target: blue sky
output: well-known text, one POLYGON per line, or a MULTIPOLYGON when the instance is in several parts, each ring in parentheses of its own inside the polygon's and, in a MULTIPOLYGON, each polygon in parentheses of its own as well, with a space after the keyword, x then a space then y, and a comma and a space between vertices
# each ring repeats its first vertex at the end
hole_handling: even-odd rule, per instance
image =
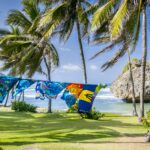
MULTIPOLYGON (((71 37, 68 42, 64 44, 62 43, 56 38, 52 40, 53 43, 57 49, 59 54, 60 60, 60 65, 52 74, 52 80, 55 81, 77 82, 78 82, 82 83, 83 81, 81 66, 81 64, 80 53, 78 44, 77 39, 76 29, 75 28, 73 33, 72 33, 71 37)), ((106 61, 110 58, 112 57, 115 52, 116 51, 112 51, 100 56, 93 60, 89 60, 91 56, 92 56, 97 52, 104 46, 102 45, 92 46, 88 45, 84 40, 83 45, 84 49, 87 68, 88 78, 88 83, 94 84, 103 83, 110 83, 117 78, 117 77, 120 73, 123 67, 127 62, 127 57, 126 55, 118 61, 115 66, 108 70, 104 72, 100 69, 100 66, 106 61)), ((21 2, 21 0, 1 0, 0 3, 0 28, 7 28, 7 24, 5 22, 5 18, 10 10, 13 9, 22 9, 21 2)), ((136 50, 132 55, 132 57, 141 58, 142 50, 141 44, 141 40, 140 38, 136 49, 136 50)), ((32 78, 39 79, 45 79, 45 77, 38 74, 37 74, 32 78)), ((149 44, 149 38, 148 40, 148 46, 149 44)), ((150 57, 147 59, 150 60, 150 57)), ((149 56, 149 52, 148 55, 149 56)))

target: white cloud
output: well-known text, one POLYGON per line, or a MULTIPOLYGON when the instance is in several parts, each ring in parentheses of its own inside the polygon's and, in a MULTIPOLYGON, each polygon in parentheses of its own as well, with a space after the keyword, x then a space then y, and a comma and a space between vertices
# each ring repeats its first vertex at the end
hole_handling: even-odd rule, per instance
POLYGON ((91 64, 90 69, 94 70, 98 70, 98 67, 96 65, 92 65, 91 64))
POLYGON ((60 68, 64 71, 80 71, 81 69, 78 65, 70 64, 65 64, 67 65, 64 65, 60 68))

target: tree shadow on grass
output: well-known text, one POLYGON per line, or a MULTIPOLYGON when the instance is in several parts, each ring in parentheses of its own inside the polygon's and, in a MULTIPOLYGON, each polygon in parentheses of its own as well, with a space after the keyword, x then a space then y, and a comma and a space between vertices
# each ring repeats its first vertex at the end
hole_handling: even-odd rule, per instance
POLYGON ((70 132, 63 136, 62 135, 58 133, 59 134, 53 134, 51 135, 49 134, 41 136, 34 136, 30 137, 30 141, 16 141, 17 139, 14 141, 11 140, 13 139, 8 139, 8 141, 6 142, 0 142, 0 144, 4 146, 4 145, 19 146, 32 144, 43 143, 63 143, 61 142, 66 143, 93 143, 92 141, 90 140, 97 140, 99 141, 95 142, 94 143, 99 143, 101 139, 107 138, 118 137, 120 136, 120 133, 112 130, 105 132, 99 131, 101 132, 93 132, 91 135, 90 133, 86 134, 87 133, 81 134, 77 134, 70 132), (42 140, 41 142, 40 138, 45 139, 44 141, 42 140), (35 141, 33 140, 36 139, 35 141), (38 139, 39 138, 39 141, 38 139))
POLYGON ((98 143, 102 142, 102 140, 106 138, 107 139, 117 137, 122 137, 121 133, 113 129, 110 129, 110 127, 120 127, 124 128, 129 127, 133 127, 134 129, 135 125, 127 123, 123 123, 120 121, 118 121, 110 119, 97 121, 91 120, 85 120, 81 119, 78 115, 70 114, 42 114, 44 115, 25 113, 0 112, 0 132, 2 131, 4 133, 8 133, 8 138, 3 141, 3 137, 0 137, 1 140, 0 145, 10 145, 17 146, 33 144, 38 143, 57 142, 76 143, 76 142, 81 143, 98 143), (13 136, 11 135, 13 132, 13 136))

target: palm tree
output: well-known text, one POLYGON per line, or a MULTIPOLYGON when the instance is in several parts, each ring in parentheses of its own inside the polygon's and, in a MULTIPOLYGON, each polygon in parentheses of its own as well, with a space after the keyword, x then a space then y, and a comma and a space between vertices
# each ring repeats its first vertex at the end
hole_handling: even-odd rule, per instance
POLYGON ((95 44, 99 44, 106 43, 109 45, 102 49, 91 58, 92 59, 93 59, 99 56, 99 55, 104 53, 108 51, 114 50, 114 49, 116 46, 120 48, 119 49, 113 58, 111 59, 102 66, 103 71, 104 71, 111 67, 117 62, 120 57, 124 56, 125 53, 128 53, 128 59, 130 78, 129 78, 131 82, 131 89, 132 97, 133 109, 133 113, 131 113, 135 116, 137 116, 137 112, 136 108, 135 97, 134 84, 132 72, 132 65, 130 55, 129 44, 130 46, 130 39, 129 35, 124 32, 120 38, 112 42, 110 42, 110 40, 109 33, 107 33, 108 29, 107 30, 108 26, 106 26, 101 29, 96 31, 94 34, 94 37, 92 43, 95 44), (105 35, 104 33, 105 31, 105 35))
MULTIPOLYGON (((89 24, 88 15, 85 10, 92 5, 86 0, 54 0, 49 2, 51 3, 55 3, 54 7, 48 9, 43 16, 40 21, 39 30, 43 30, 45 31, 44 38, 48 38, 49 37, 53 35, 51 34, 59 33, 60 39, 64 41, 67 41, 69 38, 73 30, 75 25, 76 25, 77 33, 78 37, 78 41, 80 49, 80 53, 82 62, 83 71, 84 83, 87 83, 87 76, 85 59, 83 46, 82 39, 84 37, 87 35, 88 35, 89 24)), ((43 0, 43 2, 48 2, 47 0, 43 0)))
POLYGON ((132 66, 130 54, 130 50, 128 49, 127 49, 128 57, 129 71, 131 86, 132 97, 133 111, 133 116, 138 116, 136 106, 136 101, 135 94, 134 85, 134 81, 132 71, 132 66))
POLYGON ((143 19, 142 20, 142 24, 143 22, 142 27, 143 27, 142 30, 142 39, 143 43, 142 41, 143 45, 142 60, 141 75, 141 84, 142 82, 141 86, 141 90, 140 97, 141 95, 140 100, 140 116, 141 118, 144 117, 144 104, 145 88, 145 79, 146 73, 145 75, 146 68, 147 52, 147 32, 146 27, 147 29, 146 20, 146 0, 143 4, 143 6, 141 6, 143 19))
MULTIPOLYGON (((59 59, 57 51, 53 44, 49 41, 49 39, 45 40, 43 45, 39 44, 42 38, 42 31, 37 33, 36 28, 36 23, 40 17, 42 13, 38 6, 39 4, 38 2, 34 1, 26 0, 28 1, 23 1, 24 11, 24 13, 21 12, 17 10, 12 10, 8 16, 7 19, 7 23, 11 25, 19 27, 21 31, 19 35, 6 35, 6 34, 1 36, 0 43, 1 49, 1 54, 5 61, 5 64, 2 69, 5 70, 10 70, 10 74, 16 75, 20 74, 21 75, 27 74, 29 76, 27 77, 32 77, 37 71, 46 75, 48 79, 50 79, 50 75, 53 68, 57 67, 59 64, 59 59), (44 63, 46 68, 46 73, 43 68, 42 63, 44 63)), ((48 108, 49 112, 51 112, 51 108, 52 107, 48 108)))
POLYGON ((142 60, 141 75, 142 73, 141 80, 141 91, 140 96, 141 94, 140 101, 141 104, 140 109, 141 107, 140 113, 140 117, 143 117, 144 115, 144 103, 145 83, 145 70, 146 66, 147 48, 147 37, 146 32, 147 34, 146 27, 146 7, 148 7, 148 2, 150 1, 144 0, 137 0, 133 1, 127 0, 121 1, 123 0, 109 0, 111 1, 106 1, 106 3, 96 11, 93 17, 92 24, 92 30, 97 30, 98 28, 102 28, 100 27, 107 22, 109 22, 109 27, 111 36, 111 40, 113 41, 121 36, 123 32, 125 27, 128 29, 130 29, 131 33, 127 30, 130 34, 131 36, 130 40, 132 41, 133 49, 135 49, 136 44, 140 35, 139 34, 141 18, 140 17, 141 11, 143 16, 142 27, 143 27, 142 34, 143 40, 142 38, 143 46, 143 53, 142 60), (132 19, 130 18, 134 18, 132 23, 131 21, 127 26, 127 22, 132 19))

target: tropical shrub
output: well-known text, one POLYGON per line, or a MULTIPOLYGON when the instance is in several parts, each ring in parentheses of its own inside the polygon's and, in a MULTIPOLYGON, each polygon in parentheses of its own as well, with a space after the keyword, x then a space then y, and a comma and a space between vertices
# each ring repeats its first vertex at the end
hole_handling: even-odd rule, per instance
POLYGON ((12 101, 11 109, 16 111, 19 112, 31 112, 35 113, 36 111, 36 109, 37 107, 30 104, 25 103, 27 102, 21 101, 14 101, 13 103, 12 101))
POLYGON ((149 111, 147 113, 147 118, 150 118, 150 108, 149 111))
POLYGON ((143 118, 142 121, 142 122, 144 126, 147 130, 147 132, 145 136, 145 142, 150 142, 150 109, 147 113, 147 118, 143 118))
POLYGON ((76 103, 68 109, 67 113, 77 113, 78 111, 78 104, 76 103))
POLYGON ((148 127, 150 127, 150 123, 149 120, 150 122, 149 118, 143 118, 142 121, 143 125, 147 128, 148 127))
POLYGON ((143 118, 143 124, 146 129, 147 129, 147 133, 145 135, 145 142, 150 142, 150 131, 149 133, 150 129, 150 118, 143 118))
POLYGON ((143 118, 142 123, 143 121, 143 125, 147 128, 149 128, 150 126, 150 109, 147 113, 147 118, 143 118))
POLYGON ((80 113, 80 115, 82 118, 83 119, 87 119, 98 120, 103 117, 104 117, 104 114, 101 113, 96 111, 95 109, 92 109, 91 112, 87 113, 80 113))

